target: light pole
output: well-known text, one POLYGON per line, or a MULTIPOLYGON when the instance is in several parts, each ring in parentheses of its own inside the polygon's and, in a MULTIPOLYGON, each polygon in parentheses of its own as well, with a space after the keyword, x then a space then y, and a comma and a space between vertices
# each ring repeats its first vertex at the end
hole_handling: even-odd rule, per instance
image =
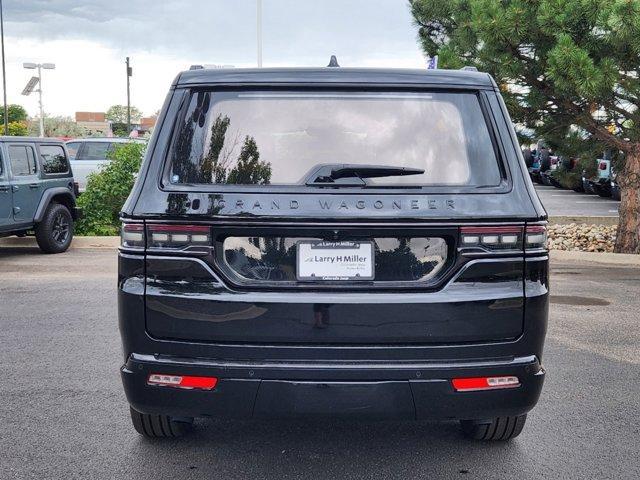
POLYGON ((8 135, 8 107, 7 103, 6 82, 5 60, 4 39, 3 11, 2 0, 0 0, 0 36, 1 40, 2 60, 2 68, 3 90, 4 112, 4 135, 8 135))
POLYGON ((257 12, 257 64, 258 68, 262 68, 262 0, 257 0, 257 6, 256 4, 257 9, 256 14, 257 12))
POLYGON ((40 117, 39 121, 40 137, 44 137, 44 116, 42 98, 42 86, 41 69, 47 69, 51 70, 55 69, 55 64, 51 63, 47 63, 39 64, 29 62, 27 63, 23 63, 23 67, 27 69, 38 69, 38 85, 39 103, 40 117))
POLYGON ((132 68, 130 65, 130 58, 126 56, 126 63, 127 85, 127 136, 129 136, 131 132, 131 117, 130 96, 130 78, 132 75, 132 68))

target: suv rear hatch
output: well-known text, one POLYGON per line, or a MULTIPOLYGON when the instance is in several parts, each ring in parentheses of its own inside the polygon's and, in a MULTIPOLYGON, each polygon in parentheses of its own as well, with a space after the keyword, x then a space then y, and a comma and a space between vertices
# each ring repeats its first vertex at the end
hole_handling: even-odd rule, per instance
POLYGON ((132 235, 129 247, 146 249, 146 328, 151 337, 173 340, 241 344, 357 345, 405 345, 497 341, 517 338, 523 331, 525 220, 536 215, 520 172, 512 176, 494 128, 505 119, 490 115, 497 102, 494 93, 474 90, 436 91, 260 90, 196 89, 176 93, 179 107, 158 189, 140 198, 135 210, 146 220, 125 225, 123 236, 132 235))

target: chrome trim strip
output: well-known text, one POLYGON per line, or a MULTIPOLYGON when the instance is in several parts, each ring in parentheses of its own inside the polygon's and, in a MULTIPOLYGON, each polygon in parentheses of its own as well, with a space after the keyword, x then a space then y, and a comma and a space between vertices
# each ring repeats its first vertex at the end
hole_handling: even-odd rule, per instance
MULTIPOLYGON (((523 262, 522 257, 479 259, 469 261, 440 289, 436 291, 407 291, 402 293, 383 291, 351 291, 347 292, 323 291, 298 291, 293 296, 291 290, 270 291, 258 290, 247 291, 231 289, 211 268, 208 264, 198 258, 189 257, 147 256, 147 259, 189 261, 199 263, 220 285, 224 286, 226 291, 217 292, 211 296, 211 300, 234 302, 263 302, 267 303, 276 302, 301 303, 341 303, 348 304, 365 302, 375 296, 375 300, 393 304, 404 303, 432 303, 451 302, 452 298, 447 295, 443 296, 442 292, 448 288, 469 268, 477 263, 514 262, 523 262)), ((498 292, 483 292, 481 299, 486 300, 502 300, 512 298, 522 298, 523 294, 521 285, 519 288, 510 290, 503 289, 498 292)), ((482 287, 477 285, 472 289, 458 291, 455 301, 460 302, 477 300, 482 287)))
POLYGON ((472 361, 458 361, 444 362, 440 361, 412 362, 377 362, 373 363, 352 361, 348 362, 341 361, 331 362, 324 361, 312 362, 307 361, 291 362, 272 362, 230 361, 196 358, 173 357, 132 353, 129 357, 135 361, 168 365, 183 365, 224 369, 235 368, 264 369, 271 368, 293 370, 315 369, 328 370, 368 370, 372 369, 383 370, 405 369, 412 370, 430 370, 454 368, 501 367, 508 367, 529 365, 538 362, 537 356, 533 355, 503 359, 472 361))
POLYGON ((147 224, 152 224, 156 223, 163 224, 173 223, 178 224, 205 224, 214 227, 230 226, 237 227, 253 226, 274 227, 282 226, 303 227, 321 227, 332 228, 357 227, 440 227, 483 226, 498 226, 502 225, 525 226, 526 220, 514 221, 488 222, 465 222, 459 221, 441 222, 431 222, 427 219, 418 219, 412 222, 400 222, 392 223, 382 220, 379 222, 360 222, 346 221, 343 223, 338 223, 333 220, 326 222, 319 222, 316 220, 308 222, 303 219, 294 222, 290 221, 277 221, 267 218, 261 221, 252 220, 244 218, 230 219, 227 217, 213 217, 205 220, 195 217, 186 219, 178 220, 150 219, 146 220, 147 224))

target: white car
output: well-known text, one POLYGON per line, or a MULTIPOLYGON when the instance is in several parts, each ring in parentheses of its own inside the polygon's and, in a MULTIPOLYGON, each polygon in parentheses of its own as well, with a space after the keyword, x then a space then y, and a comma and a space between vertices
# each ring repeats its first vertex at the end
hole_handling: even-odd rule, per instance
POLYGON ((119 138, 115 137, 113 138, 90 138, 69 140, 66 144, 74 176, 74 181, 77 182, 79 192, 84 192, 86 188, 87 178, 90 173, 99 171, 100 167, 109 162, 108 155, 113 149, 115 144, 133 142, 145 142, 141 139, 119 138))

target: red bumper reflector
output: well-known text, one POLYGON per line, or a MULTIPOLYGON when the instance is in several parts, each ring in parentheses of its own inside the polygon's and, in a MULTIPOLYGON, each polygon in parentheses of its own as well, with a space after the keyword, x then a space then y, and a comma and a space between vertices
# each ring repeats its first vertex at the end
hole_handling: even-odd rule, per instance
POLYGON ((191 389, 212 390, 216 386, 218 379, 214 377, 186 376, 163 374, 150 374, 147 381, 147 385, 164 386, 186 389, 191 389))
POLYGON ((457 391, 473 391, 488 390, 508 388, 512 388, 520 386, 520 383, 518 378, 514 376, 502 376, 498 377, 486 377, 460 378, 452 379, 453 388, 457 391))

